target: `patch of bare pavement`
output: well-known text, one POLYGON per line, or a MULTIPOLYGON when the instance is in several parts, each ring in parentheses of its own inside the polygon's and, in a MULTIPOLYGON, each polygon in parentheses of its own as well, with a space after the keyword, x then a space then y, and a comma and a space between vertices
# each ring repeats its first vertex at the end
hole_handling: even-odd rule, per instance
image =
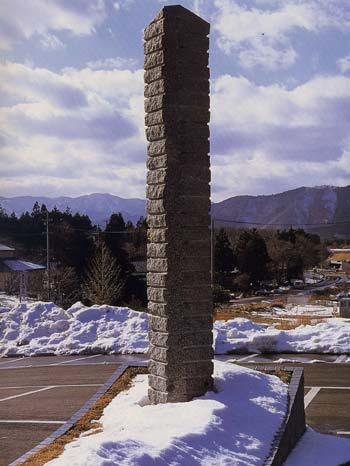
MULTIPOLYGON (((85 356, 54 356, 0 359, 0 466, 6 466, 34 447, 61 426, 90 399, 115 371, 120 364, 136 365, 147 360, 144 355, 97 355, 85 356)), ((218 356, 217 359, 228 360, 254 368, 278 366, 302 366, 305 370, 305 400, 307 423, 318 432, 350 437, 350 364, 345 362, 349 357, 345 355, 294 354, 271 354, 265 355, 251 354, 241 355, 218 356)))
POLYGON ((0 359, 0 466, 6 466, 30 450, 60 427, 91 398, 116 370, 120 364, 112 357, 94 356, 51 357, 17 358, 0 359))

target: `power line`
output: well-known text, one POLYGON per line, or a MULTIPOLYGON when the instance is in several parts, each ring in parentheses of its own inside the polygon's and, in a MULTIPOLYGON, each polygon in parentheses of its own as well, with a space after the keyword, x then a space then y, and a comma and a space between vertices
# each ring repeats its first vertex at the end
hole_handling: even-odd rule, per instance
POLYGON ((229 223, 239 224, 252 225, 258 225, 267 227, 270 226, 278 226, 295 227, 318 226, 346 225, 350 223, 350 221, 340 222, 315 223, 310 223, 296 224, 292 222, 286 223, 267 223, 250 221, 232 220, 227 219, 213 218, 214 221, 229 223))
MULTIPOLYGON (((252 221, 225 219, 212 217, 212 222, 220 222, 236 224, 241 225, 254 225, 267 227, 271 226, 297 227, 303 228, 304 227, 328 227, 338 225, 350 225, 350 220, 339 222, 315 223, 307 223, 297 224, 292 222, 286 223, 272 223, 252 221)), ((93 235, 99 234, 104 235, 133 235, 145 233, 145 231, 139 230, 134 230, 130 231, 126 230, 114 231, 104 231, 96 229, 84 229, 68 226, 67 229, 69 231, 75 231, 93 235)), ((6 235, 20 237, 26 237, 43 236, 47 234, 46 230, 38 233, 19 233, 5 232, 2 234, 6 235)), ((63 225, 61 225, 53 224, 53 227, 59 227, 63 225)), ((54 233, 51 229, 50 236, 54 233)))

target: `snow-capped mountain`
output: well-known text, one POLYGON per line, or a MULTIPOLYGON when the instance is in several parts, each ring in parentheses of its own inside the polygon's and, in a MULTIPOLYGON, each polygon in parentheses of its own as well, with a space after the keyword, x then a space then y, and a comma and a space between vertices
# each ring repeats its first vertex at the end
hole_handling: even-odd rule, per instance
POLYGON ((22 196, 10 198, 0 197, 0 206, 8 213, 14 212, 19 215, 27 211, 31 212, 36 201, 40 204, 45 204, 49 210, 56 207, 62 211, 69 207, 73 213, 88 214, 93 224, 103 226, 112 213, 119 212, 123 214, 125 221, 130 220, 135 223, 142 215, 145 215, 145 201, 141 199, 126 199, 110 194, 105 194, 95 193, 93 194, 80 196, 75 198, 71 197, 61 197, 53 198, 41 196, 22 196))

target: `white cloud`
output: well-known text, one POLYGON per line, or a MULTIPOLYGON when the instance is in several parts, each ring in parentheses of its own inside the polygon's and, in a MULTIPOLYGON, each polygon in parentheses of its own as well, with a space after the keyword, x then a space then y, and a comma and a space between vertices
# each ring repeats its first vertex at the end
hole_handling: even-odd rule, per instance
POLYGON ((106 16, 106 10, 104 0, 52 0, 48 1, 42 0, 32 0, 28 1, 18 0, 2 0, 0 4, 1 29, 0 44, 0 48, 7 49, 11 48, 16 41, 23 39, 29 39, 35 34, 45 37, 49 31, 68 31, 74 35, 90 34, 94 31, 96 26, 102 23, 106 16))
POLYGON ((114 7, 115 11, 119 11, 121 7, 119 2, 115 1, 113 4, 113 9, 114 7))
POLYGON ((225 75, 212 82, 211 113, 211 135, 214 199, 220 199, 240 193, 252 194, 271 193, 303 185, 335 184, 335 185, 349 184, 350 170, 350 131, 348 124, 350 117, 350 78, 343 76, 320 76, 290 90, 278 85, 258 86, 243 77, 236 77, 225 75))
POLYGON ((345 73, 350 72, 350 55, 348 55, 344 57, 339 59, 337 62, 338 67, 342 73, 345 73))
POLYGON ((129 58, 117 57, 108 58, 89 62, 87 64, 88 67, 94 70, 103 69, 127 69, 135 67, 138 63, 137 59, 129 58))
MULTIPOLYGON (((68 68, 57 73, 41 68, 15 63, 5 63, 0 66, 2 93, 8 96, 8 103, 2 107, 0 117, 1 136, 0 155, 2 162, 2 195, 24 194, 77 195, 89 192, 107 191, 124 196, 144 197, 146 143, 144 135, 143 70, 114 69, 68 68)), ((320 76, 292 89, 287 89, 279 85, 259 86, 242 77, 224 75, 212 82, 211 109, 212 113, 211 132, 214 200, 218 200, 232 195, 245 193, 256 194, 280 191, 302 185, 347 184, 350 176, 350 131, 347 123, 350 119, 350 76, 320 76)))
POLYGON ((1 108, 0 119, 1 134, 0 139, 0 157, 2 161, 2 194, 46 192, 50 195, 69 193, 76 195, 86 192, 107 191, 133 196, 144 196, 145 156, 145 142, 143 116, 143 70, 100 70, 67 68, 58 73, 21 64, 5 63, 0 68, 2 92, 8 96, 9 103, 1 108))
POLYGON ((265 45, 263 40, 260 39, 256 40, 251 40, 251 47, 244 49, 239 52, 239 60, 242 67, 247 69, 259 66, 271 70, 276 70, 280 68, 288 68, 296 62, 297 54, 293 48, 289 46, 280 50, 272 46, 267 42, 265 45))
POLYGON ((233 163, 229 159, 219 164, 214 164, 212 168, 213 190, 213 201, 219 201, 235 195, 247 194, 251 195, 272 194, 303 186, 331 185, 344 186, 349 184, 350 172, 350 152, 344 152, 339 158, 322 163, 309 161, 277 160, 271 158, 267 153, 252 152, 249 157, 242 155, 233 163))
POLYGON ((47 32, 42 34, 40 38, 40 42, 43 48, 46 49, 54 49, 65 48, 65 44, 55 35, 47 32))
POLYGON ((286 68, 294 64, 297 58, 297 53, 293 46, 292 35, 296 30, 300 30, 315 33, 324 28, 350 29, 350 13, 344 12, 345 4, 341 1, 337 3, 333 0, 329 2, 322 0, 307 0, 301 1, 291 0, 261 1, 251 2, 250 7, 245 7, 234 0, 214 0, 217 8, 217 13, 214 18, 214 29, 218 34, 218 46, 227 54, 236 53, 240 64, 243 68, 251 68, 259 66, 269 69, 286 68))

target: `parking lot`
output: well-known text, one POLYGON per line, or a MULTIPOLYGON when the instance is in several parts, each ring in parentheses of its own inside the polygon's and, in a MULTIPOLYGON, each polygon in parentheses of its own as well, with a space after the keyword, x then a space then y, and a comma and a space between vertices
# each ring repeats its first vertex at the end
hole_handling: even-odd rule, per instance
MULTIPOLYGON (((94 355, 90 356, 49 356, 45 357, 0 359, 0 466, 6 466, 35 446, 61 426, 93 396, 97 391, 112 375, 121 364, 137 365, 146 361, 145 356, 94 355)), ((227 360, 254 368, 264 367, 303 366, 305 371, 305 402, 307 423, 316 430, 323 433, 338 435, 350 438, 350 369, 349 356, 345 355, 276 354, 266 355, 248 354, 242 355, 220 356, 219 360, 227 360)))
POLYGON ((0 466, 6 466, 39 443, 61 426, 90 399, 115 371, 120 364, 113 361, 106 361, 100 356, 97 364, 95 355, 86 357, 47 357, 12 359, 0 359, 0 466))
POLYGON ((350 438, 350 363, 345 361, 349 360, 349 356, 345 355, 313 355, 280 354, 276 355, 257 355, 237 356, 233 358, 237 363, 254 368, 265 367, 302 366, 304 369, 305 391, 305 396, 304 400, 306 411, 306 420, 308 425, 318 432, 350 438))

